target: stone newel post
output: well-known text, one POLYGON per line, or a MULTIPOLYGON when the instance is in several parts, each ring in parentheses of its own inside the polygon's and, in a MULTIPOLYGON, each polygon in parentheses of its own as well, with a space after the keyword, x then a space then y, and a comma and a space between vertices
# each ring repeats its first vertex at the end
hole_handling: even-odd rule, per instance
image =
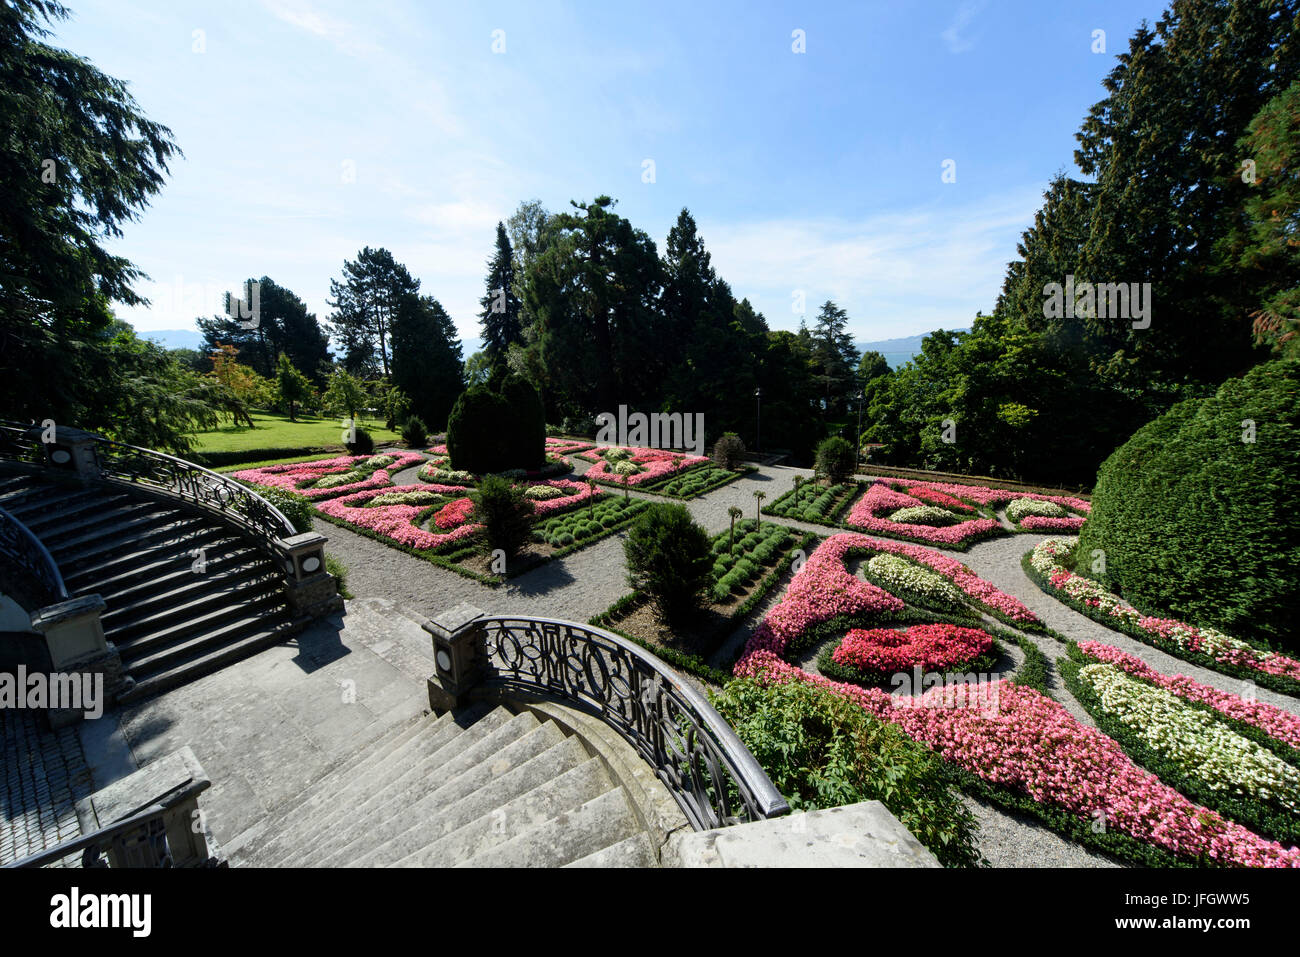
POLYGON ((467 603, 462 603, 425 622, 423 626, 432 636, 435 664, 435 675, 428 680, 429 700, 434 711, 440 712, 454 709, 464 703, 469 690, 479 682, 482 676, 482 653, 486 634, 482 621, 484 614, 481 610, 467 603))

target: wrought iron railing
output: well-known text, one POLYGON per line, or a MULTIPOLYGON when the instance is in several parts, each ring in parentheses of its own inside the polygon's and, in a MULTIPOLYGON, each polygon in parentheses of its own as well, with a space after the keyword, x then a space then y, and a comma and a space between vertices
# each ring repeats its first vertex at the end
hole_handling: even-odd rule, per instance
POLYGON ((47 549, 25 525, 4 509, 0 508, 0 557, 38 585, 41 591, 40 599, 48 604, 66 600, 69 596, 58 566, 47 549))
POLYGON ((507 686, 559 696, 585 705, 625 738, 652 767, 697 831, 784 815, 790 807, 747 748, 704 697, 687 684, 661 660, 624 638, 603 630, 553 619, 487 616, 472 624, 483 629, 482 662, 485 676, 507 686))
MULTIPOLYGON (((147 487, 219 513, 268 543, 294 535, 294 526, 275 506, 250 489, 228 477, 165 453, 113 441, 86 433, 79 433, 88 439, 102 479, 147 487)), ((0 459, 40 465, 48 464, 46 447, 40 439, 41 426, 5 422, 0 424, 0 459)))
POLYGON ((256 536, 269 542, 295 535, 294 526, 275 506, 242 484, 190 462, 164 453, 99 438, 93 448, 103 478, 147 486, 181 498, 206 509, 217 511, 245 527, 256 536))

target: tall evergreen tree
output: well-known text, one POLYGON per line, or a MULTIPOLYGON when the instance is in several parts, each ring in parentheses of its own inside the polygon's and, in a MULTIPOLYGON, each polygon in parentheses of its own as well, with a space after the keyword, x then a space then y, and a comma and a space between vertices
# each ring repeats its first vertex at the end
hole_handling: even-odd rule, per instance
POLYGON ((393 355, 392 382, 408 399, 410 412, 420 417, 429 428, 442 429, 456 399, 464 389, 464 370, 462 349, 454 323, 435 297, 409 293, 403 297, 393 315, 391 333, 393 355))
POLYGON ((851 335, 847 330, 848 314, 829 299, 822 306, 811 332, 812 360, 815 380, 824 402, 827 416, 832 418, 844 414, 851 395, 856 394, 855 379, 859 356, 851 335))
POLYGON ((318 386, 324 384, 330 359, 328 338, 314 314, 307 311, 306 304, 292 291, 264 275, 260 280, 249 280, 245 288, 256 281, 258 310, 255 326, 248 320, 227 315, 195 319, 203 337, 204 352, 210 354, 225 344, 236 348, 239 361, 263 376, 271 377, 276 374, 279 356, 286 353, 293 364, 318 386))
POLYGON ((329 321, 330 332, 341 341, 344 350, 343 365, 353 374, 369 375, 379 373, 386 377, 390 375, 390 336, 395 314, 407 296, 419 293, 419 281, 384 248, 374 249, 366 246, 354 261, 344 261, 343 281, 331 280, 330 306, 335 310, 329 321))
POLYGON ((485 296, 479 301, 482 309, 480 317, 485 351, 494 370, 505 371, 509 345, 521 341, 520 308, 514 273, 515 263, 513 250, 504 223, 497 222, 495 254, 488 265, 485 296))

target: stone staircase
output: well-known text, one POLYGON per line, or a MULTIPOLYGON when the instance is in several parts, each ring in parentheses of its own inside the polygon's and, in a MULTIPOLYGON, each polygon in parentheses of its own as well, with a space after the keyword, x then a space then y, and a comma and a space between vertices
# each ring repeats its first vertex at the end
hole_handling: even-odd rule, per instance
POLYGON ((242 846, 229 855, 233 866, 395 867, 490 866, 548 867, 565 866, 658 866, 660 842, 643 823, 636 802, 580 737, 527 709, 515 714, 503 707, 481 703, 435 718, 426 716, 392 731, 356 757, 316 781, 308 790, 257 824, 258 835, 231 842, 242 846))
POLYGON ((186 682, 285 639, 304 623, 293 616, 283 595, 283 577, 269 553, 247 536, 198 509, 124 486, 46 481, 40 475, 23 474, 0 477, 0 506, 26 525, 48 549, 60 570, 71 597, 98 593, 107 604, 102 620, 106 638, 118 648, 125 671, 136 684, 118 700, 131 701, 186 682))

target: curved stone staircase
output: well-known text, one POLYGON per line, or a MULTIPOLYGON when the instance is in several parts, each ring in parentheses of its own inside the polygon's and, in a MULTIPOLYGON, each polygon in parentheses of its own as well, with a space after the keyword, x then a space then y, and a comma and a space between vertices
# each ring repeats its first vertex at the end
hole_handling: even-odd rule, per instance
MULTIPOLYGON (((304 794, 270 814, 258 828, 269 839, 249 841, 229 856, 233 865, 273 867, 614 866, 658 866, 662 839, 659 827, 645 825, 637 802, 581 737, 526 709, 516 714, 501 706, 477 703, 464 710, 419 719, 391 732, 363 753, 317 780, 304 794)), ((669 825, 686 828, 684 816, 669 825)))
POLYGON ((626 790, 580 737, 527 710, 514 714, 503 707, 478 703, 460 712, 422 718, 390 733, 365 752, 316 781, 308 791, 271 814, 260 829, 273 837, 229 854, 232 865, 263 867, 583 867, 651 867, 659 864, 659 844, 626 790))
POLYGON ((306 623, 292 614, 284 596, 283 575, 270 554, 258 542, 196 507, 124 485, 51 481, 38 474, 24 473, 0 477, 0 506, 28 527, 52 554, 71 596, 99 594, 107 604, 101 620, 106 638, 118 648, 125 672, 136 684, 118 698, 127 702, 180 684, 281 641, 306 623))

